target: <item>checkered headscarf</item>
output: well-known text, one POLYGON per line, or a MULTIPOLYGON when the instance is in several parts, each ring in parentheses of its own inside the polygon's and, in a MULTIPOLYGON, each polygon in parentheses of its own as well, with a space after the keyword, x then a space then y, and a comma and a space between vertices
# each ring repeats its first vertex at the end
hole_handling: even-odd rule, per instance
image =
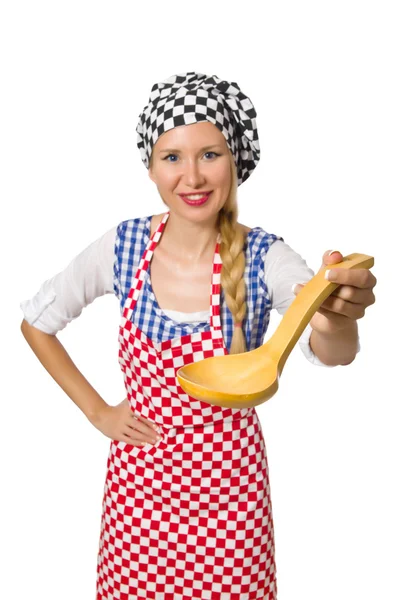
POLYGON ((259 162, 260 152, 255 109, 249 98, 242 93, 237 83, 222 80, 217 77, 194 72, 189 72, 174 75, 163 81, 153 85, 148 103, 140 114, 137 129, 137 143, 143 163, 148 168, 153 147, 160 135, 168 130, 178 126, 191 124, 200 121, 210 121, 222 132, 233 155, 237 169, 239 186, 248 178, 259 162))

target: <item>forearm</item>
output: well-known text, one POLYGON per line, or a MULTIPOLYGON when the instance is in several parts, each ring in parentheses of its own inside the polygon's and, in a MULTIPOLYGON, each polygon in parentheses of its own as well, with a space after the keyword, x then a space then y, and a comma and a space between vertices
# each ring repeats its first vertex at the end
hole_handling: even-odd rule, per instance
POLYGON ((47 371, 63 390, 80 409, 91 422, 96 419, 101 409, 108 405, 91 385, 78 369, 69 356, 64 347, 55 335, 51 335, 43 332, 32 326, 24 319, 21 325, 21 330, 27 342, 41 363, 47 371))
POLYGON ((354 360, 357 353, 358 343, 358 330, 357 321, 353 320, 351 326, 332 334, 324 334, 314 330, 311 335, 309 340, 310 346, 315 355, 325 364, 332 366, 350 364, 354 360))

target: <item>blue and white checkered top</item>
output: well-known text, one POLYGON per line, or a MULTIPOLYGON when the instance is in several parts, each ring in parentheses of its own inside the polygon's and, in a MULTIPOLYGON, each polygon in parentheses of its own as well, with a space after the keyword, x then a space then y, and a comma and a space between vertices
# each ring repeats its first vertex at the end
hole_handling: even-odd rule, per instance
MULTIPOLYGON (((271 303, 264 277, 264 267, 266 253, 273 242, 277 240, 285 241, 282 237, 267 232, 258 226, 248 232, 244 248, 246 257, 245 273, 247 312, 243 325, 248 352, 263 344, 270 317, 271 303)), ((120 302, 121 313, 130 290, 132 280, 137 270, 144 251, 150 239, 151 216, 123 220, 117 227, 113 273, 113 283, 114 291, 120 302)), ((210 320, 197 323, 177 322, 168 317, 161 309, 158 304, 152 288, 149 268, 146 273, 142 289, 132 316, 135 325, 154 341, 158 343, 188 334, 210 330, 210 320)), ((233 332, 233 319, 222 290, 220 301, 222 331, 226 347, 229 353, 233 332)))

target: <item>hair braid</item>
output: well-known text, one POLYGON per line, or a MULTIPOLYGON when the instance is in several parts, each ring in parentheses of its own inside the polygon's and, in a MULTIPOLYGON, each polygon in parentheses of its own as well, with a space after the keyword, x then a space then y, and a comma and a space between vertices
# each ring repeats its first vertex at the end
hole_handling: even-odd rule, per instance
MULTIPOLYGON (((237 222, 238 215, 237 194, 237 173, 233 158, 230 153, 231 160, 232 180, 230 192, 227 201, 220 211, 219 216, 219 227, 221 235, 220 254, 222 262, 221 277, 221 283, 227 305, 232 314, 234 323, 242 324, 245 317, 247 308, 246 301, 246 289, 244 277, 245 265, 245 258, 244 247, 246 236, 242 228, 237 222)), ((231 343, 230 354, 234 354, 246 352, 246 341, 242 326, 235 326, 231 343)))

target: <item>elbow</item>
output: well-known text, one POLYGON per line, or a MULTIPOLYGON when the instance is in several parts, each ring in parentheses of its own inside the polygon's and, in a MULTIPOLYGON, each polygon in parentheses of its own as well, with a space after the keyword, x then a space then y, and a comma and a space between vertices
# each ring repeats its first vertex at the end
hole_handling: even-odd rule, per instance
POLYGON ((347 366, 353 363, 355 359, 355 356, 353 359, 348 362, 340 363, 341 366, 347 366))
POLYGON ((26 333, 28 327, 31 327, 28 322, 27 322, 25 318, 24 318, 21 323, 20 328, 22 332, 23 335, 25 335, 25 331, 26 333))
POLYGON ((29 334, 33 334, 49 336, 53 337, 57 334, 54 333, 46 332, 39 328, 32 325, 24 318, 21 323, 20 328, 26 340, 29 334))
POLYGON ((24 317, 23 319, 20 326, 22 333, 24 333, 30 330, 35 329, 33 325, 31 325, 24 317))
POLYGON ((29 323, 26 319, 23 319, 21 323, 20 328, 25 340, 28 342, 31 337, 32 332, 34 333, 35 328, 31 325, 29 323))
POLYGON ((29 323, 26 319, 23 319, 20 326, 20 329, 25 340, 29 345, 29 341, 31 338, 31 334, 34 327, 31 325, 29 323))

